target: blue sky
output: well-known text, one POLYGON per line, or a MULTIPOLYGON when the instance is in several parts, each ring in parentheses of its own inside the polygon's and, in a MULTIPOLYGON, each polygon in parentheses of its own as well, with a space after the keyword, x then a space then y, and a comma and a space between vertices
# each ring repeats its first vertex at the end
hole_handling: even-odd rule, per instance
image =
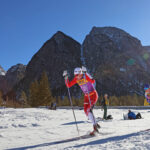
POLYGON ((150 45, 150 0, 0 0, 0 64, 5 70, 9 69, 12 65, 16 65, 18 63, 26 64, 30 61, 32 57, 40 48, 43 44, 45 42, 53 36, 58 30, 63 32, 79 42, 82 43, 86 35, 89 33, 93 26, 101 27, 108 26, 114 26, 122 29, 139 39, 143 45, 150 45))

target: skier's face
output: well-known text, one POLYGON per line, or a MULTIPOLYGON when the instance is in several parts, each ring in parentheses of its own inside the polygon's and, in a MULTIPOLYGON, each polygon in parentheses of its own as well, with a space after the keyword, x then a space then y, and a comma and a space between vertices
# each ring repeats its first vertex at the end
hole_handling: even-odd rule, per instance
POLYGON ((77 80, 80 80, 82 78, 83 74, 78 74, 77 76, 77 80))

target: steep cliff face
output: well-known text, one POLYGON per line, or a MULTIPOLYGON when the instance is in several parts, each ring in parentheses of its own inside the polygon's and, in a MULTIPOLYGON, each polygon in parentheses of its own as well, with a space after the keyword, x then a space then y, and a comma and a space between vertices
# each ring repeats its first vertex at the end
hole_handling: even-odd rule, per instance
POLYGON ((82 47, 86 65, 90 72, 94 75, 97 80, 97 88, 100 94, 107 92, 112 95, 125 95, 135 93, 139 94, 143 94, 143 86, 146 82, 150 80, 149 73, 150 75, 149 66, 150 66, 148 62, 149 58, 144 56, 147 52, 142 46, 139 40, 120 29, 112 27, 106 27, 102 28, 98 27, 93 27, 93 28, 89 35, 87 35, 83 43, 82 47))
POLYGON ((20 82, 20 80, 24 77, 26 68, 26 66, 21 64, 17 64, 17 65, 12 66, 6 73, 3 69, 2 72, 3 75, 0 75, 0 90, 4 91, 3 92, 3 94, 5 94, 13 89, 13 88, 16 84, 20 82))
POLYGON ((50 84, 52 90, 54 95, 62 95, 65 93, 66 89, 62 75, 63 71, 67 69, 70 74, 71 79, 73 75, 73 69, 76 67, 81 66, 80 53, 80 44, 74 40, 63 33, 59 31, 49 40, 43 45, 37 53, 33 56, 31 60, 28 64, 26 69, 26 73, 24 79, 20 82, 16 88, 18 93, 22 90, 28 91, 30 84, 35 80, 39 80, 41 76, 41 75, 44 71, 47 73, 50 84))
POLYGON ((7 72, 5 76, 7 82, 8 90, 9 91, 17 84, 24 78, 26 69, 26 66, 22 64, 19 64, 12 66, 7 72))

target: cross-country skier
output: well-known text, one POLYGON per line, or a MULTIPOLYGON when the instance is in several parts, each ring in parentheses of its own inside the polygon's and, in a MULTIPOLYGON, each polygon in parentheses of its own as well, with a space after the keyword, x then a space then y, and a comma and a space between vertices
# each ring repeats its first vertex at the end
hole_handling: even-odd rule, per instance
POLYGON ((94 130, 89 134, 93 135, 96 133, 94 132, 99 132, 98 129, 99 127, 100 129, 100 126, 96 121, 92 110, 94 106, 94 105, 97 101, 98 97, 97 91, 95 89, 93 83, 94 85, 95 81, 87 72, 87 69, 84 67, 80 68, 75 68, 74 73, 74 77, 72 81, 69 81, 68 76, 67 70, 63 72, 63 76, 65 77, 65 83, 68 88, 72 87, 73 85, 78 84, 83 92, 84 94, 84 111, 86 115, 89 119, 90 120, 91 120, 93 124, 93 128, 94 130))

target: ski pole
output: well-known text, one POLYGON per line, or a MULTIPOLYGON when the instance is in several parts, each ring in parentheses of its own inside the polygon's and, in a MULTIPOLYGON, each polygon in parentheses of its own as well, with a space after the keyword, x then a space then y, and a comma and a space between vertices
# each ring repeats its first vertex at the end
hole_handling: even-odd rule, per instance
MULTIPOLYGON (((72 101, 70 91, 68 86, 68 82, 67 82, 67 86, 69 98, 72 109, 74 118, 75 119, 76 127, 78 134, 78 136, 80 136, 78 127, 75 114, 72 101)), ((67 78, 65 79, 67 80, 67 78)))

